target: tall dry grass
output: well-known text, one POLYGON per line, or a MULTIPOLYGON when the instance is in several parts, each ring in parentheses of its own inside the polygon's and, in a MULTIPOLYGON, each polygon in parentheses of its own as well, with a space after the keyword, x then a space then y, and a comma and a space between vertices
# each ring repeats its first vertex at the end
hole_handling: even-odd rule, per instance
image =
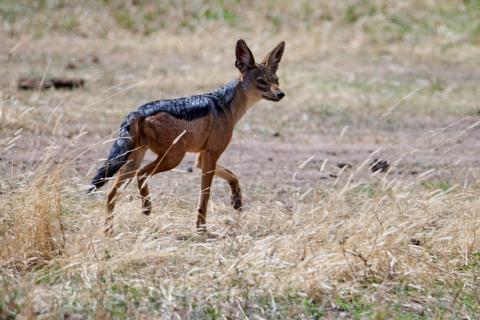
POLYGON ((4 211, 1 220, 2 245, 0 249, 0 259, 3 267, 12 267, 22 270, 27 270, 44 265, 49 261, 62 254, 65 244, 65 237, 64 228, 61 220, 62 208, 60 189, 61 189, 63 169, 54 165, 54 156, 47 156, 43 163, 35 171, 33 177, 25 177, 25 181, 17 181, 10 195, 2 199, 1 206, 4 211))
POLYGON ((190 226, 193 218, 191 208, 171 202, 165 210, 145 219, 139 213, 137 201, 122 203, 116 211, 116 235, 112 238, 104 237, 102 206, 88 207, 92 199, 76 198, 80 203, 62 204, 62 163, 53 167, 41 166, 34 177, 2 200, 2 208, 15 208, 2 216, 2 279, 6 284, 2 304, 2 313, 30 309, 31 316, 54 317, 78 315, 105 318, 142 318, 156 316, 164 318, 255 317, 270 318, 285 317, 399 317, 402 313, 432 317, 455 317, 474 318, 478 311, 480 254, 478 185, 457 186, 446 189, 424 190, 420 180, 416 183, 399 181, 393 175, 373 174, 366 180, 355 183, 358 166, 340 176, 336 185, 305 190, 290 188, 268 206, 256 204, 241 215, 233 215, 222 201, 216 201, 209 221, 213 238, 196 234, 190 226), (8 298, 13 282, 23 299, 8 298), (75 207, 75 216, 62 214, 62 208, 75 207))

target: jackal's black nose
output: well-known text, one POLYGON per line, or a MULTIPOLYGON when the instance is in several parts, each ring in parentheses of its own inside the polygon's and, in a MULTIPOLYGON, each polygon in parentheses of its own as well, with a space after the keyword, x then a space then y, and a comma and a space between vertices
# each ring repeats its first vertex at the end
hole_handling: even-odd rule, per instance
POLYGON ((276 93, 276 95, 279 100, 283 98, 285 95, 285 93, 281 91, 280 91, 276 93))

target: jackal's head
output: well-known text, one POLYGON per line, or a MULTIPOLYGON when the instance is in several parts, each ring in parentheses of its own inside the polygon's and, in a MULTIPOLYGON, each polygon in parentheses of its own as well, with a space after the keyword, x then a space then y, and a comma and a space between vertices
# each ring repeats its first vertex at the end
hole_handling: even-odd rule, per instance
POLYGON ((237 41, 236 48, 236 60, 235 65, 241 74, 241 80, 242 86, 246 92, 250 95, 272 101, 279 101, 285 96, 284 92, 279 89, 279 81, 276 72, 284 51, 285 46, 285 42, 280 42, 265 58, 260 64, 256 63, 252 53, 244 40, 241 39, 237 41))

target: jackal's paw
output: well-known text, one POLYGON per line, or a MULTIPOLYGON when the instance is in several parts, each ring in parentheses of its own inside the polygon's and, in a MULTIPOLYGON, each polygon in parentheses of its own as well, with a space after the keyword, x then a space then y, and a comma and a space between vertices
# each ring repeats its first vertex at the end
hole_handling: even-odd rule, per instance
POLYGON ((231 204, 235 210, 242 211, 242 206, 243 208, 242 201, 241 195, 232 195, 231 200, 231 204))
POLYGON ((196 232, 199 234, 206 234, 208 232, 206 226, 204 225, 199 225, 197 224, 196 228, 196 232))
POLYGON ((151 208, 143 208, 142 211, 143 214, 147 216, 151 214, 151 208))
POLYGON ((110 226, 106 226, 104 230, 104 232, 105 236, 109 237, 113 236, 113 229, 112 225, 108 225, 110 226))
POLYGON ((235 210, 241 211, 242 209, 242 196, 241 189, 238 183, 238 182, 234 183, 230 183, 231 195, 231 204, 235 210))

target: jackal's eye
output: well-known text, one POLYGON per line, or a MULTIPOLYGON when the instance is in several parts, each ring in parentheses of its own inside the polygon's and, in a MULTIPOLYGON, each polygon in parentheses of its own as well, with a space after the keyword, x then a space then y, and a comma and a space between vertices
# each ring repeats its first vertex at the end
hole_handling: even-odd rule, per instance
POLYGON ((268 84, 264 79, 260 78, 256 79, 258 85, 263 86, 267 86, 268 84))

